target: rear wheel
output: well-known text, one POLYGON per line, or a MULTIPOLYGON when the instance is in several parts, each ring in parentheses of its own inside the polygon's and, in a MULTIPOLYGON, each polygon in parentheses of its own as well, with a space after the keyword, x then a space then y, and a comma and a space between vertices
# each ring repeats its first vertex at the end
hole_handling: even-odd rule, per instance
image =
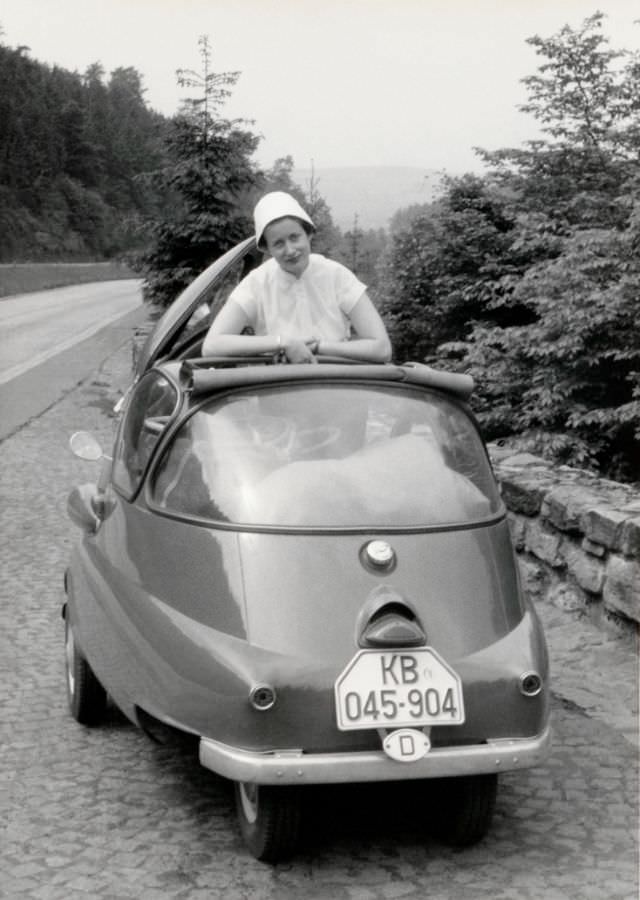
POLYGON ((246 844, 254 856, 261 861, 274 863, 291 856, 298 846, 301 821, 301 796, 299 787, 276 787, 246 783, 235 783, 236 809, 241 832, 246 844))
POLYGON ((84 725, 97 725, 104 716, 107 701, 106 692, 94 674, 89 664, 80 651, 75 640, 72 627, 65 617, 65 652, 67 695, 70 712, 77 721, 84 725))
POLYGON ((497 774, 487 774, 440 779, 431 787, 435 788, 437 801, 433 808, 437 811, 430 829, 434 837, 451 846, 469 846, 481 840, 490 828, 496 801, 498 780, 497 774))

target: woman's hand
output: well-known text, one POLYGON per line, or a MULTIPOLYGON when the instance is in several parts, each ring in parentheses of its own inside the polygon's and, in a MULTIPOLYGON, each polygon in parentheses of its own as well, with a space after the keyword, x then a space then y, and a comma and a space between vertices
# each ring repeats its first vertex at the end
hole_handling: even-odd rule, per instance
POLYGON ((313 339, 306 340, 290 338, 283 341, 282 348, 288 362, 293 363, 317 363, 312 348, 314 343, 318 343, 313 339))

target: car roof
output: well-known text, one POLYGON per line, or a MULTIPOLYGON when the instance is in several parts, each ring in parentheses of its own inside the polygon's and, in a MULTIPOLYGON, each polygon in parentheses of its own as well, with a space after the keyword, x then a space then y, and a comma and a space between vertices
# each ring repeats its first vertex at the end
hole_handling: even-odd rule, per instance
POLYGON ((195 398, 201 399, 204 395, 219 393, 233 388, 259 386, 286 382, 319 383, 334 380, 354 383, 375 381, 433 388, 465 401, 473 391, 474 383, 470 375, 437 370, 423 364, 411 362, 399 365, 390 363, 381 364, 367 363, 323 362, 317 365, 273 363, 269 360, 249 358, 238 364, 238 360, 220 359, 200 359, 166 363, 158 366, 195 398))

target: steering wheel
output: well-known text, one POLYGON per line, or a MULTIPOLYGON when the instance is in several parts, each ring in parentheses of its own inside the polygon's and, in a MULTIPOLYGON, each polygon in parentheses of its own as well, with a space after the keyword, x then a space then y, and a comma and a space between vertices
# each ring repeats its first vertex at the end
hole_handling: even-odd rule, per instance
POLYGON ((290 440, 291 425, 286 418, 275 416, 263 415, 252 418, 248 423, 248 428, 254 439, 260 446, 279 448, 283 448, 287 446, 290 440))
POLYGON ((336 426, 318 426, 298 430, 293 438, 290 449, 290 453, 293 458, 302 458, 312 456, 319 451, 331 446, 337 441, 341 433, 341 429, 336 426))

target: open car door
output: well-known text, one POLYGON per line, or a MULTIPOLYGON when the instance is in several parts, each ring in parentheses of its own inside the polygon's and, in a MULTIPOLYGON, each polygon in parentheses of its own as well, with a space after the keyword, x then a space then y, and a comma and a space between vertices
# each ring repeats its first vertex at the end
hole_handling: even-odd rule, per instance
POLYGON ((208 267, 183 290, 160 318, 138 355, 135 368, 135 381, 159 360, 179 353, 179 348, 197 331, 204 331, 226 300, 230 292, 251 269, 262 262, 263 256, 256 248, 254 237, 250 237, 228 251, 208 267))

